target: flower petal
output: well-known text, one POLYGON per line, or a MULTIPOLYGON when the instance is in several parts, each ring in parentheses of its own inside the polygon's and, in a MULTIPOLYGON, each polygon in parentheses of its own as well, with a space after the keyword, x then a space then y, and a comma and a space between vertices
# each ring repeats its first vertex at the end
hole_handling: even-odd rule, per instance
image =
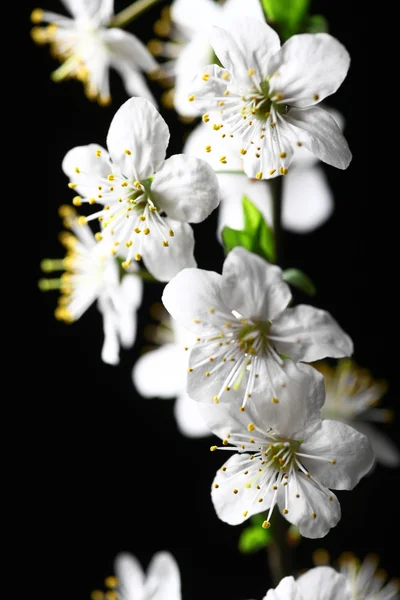
POLYGON ((308 571, 297 579, 297 584, 304 600, 352 600, 353 597, 349 585, 348 581, 344 575, 327 566, 319 566, 308 571))
POLYGON ((113 162, 119 166, 122 172, 127 178, 144 179, 151 177, 161 166, 164 160, 169 140, 169 130, 167 124, 152 104, 144 98, 131 98, 122 105, 115 115, 110 126, 107 138, 107 145, 113 162), (130 151, 131 155, 126 155, 125 150, 130 151))
POLYGON ((169 247, 164 247, 156 234, 145 236, 143 244, 143 259, 148 270, 154 277, 160 281, 169 281, 183 269, 197 266, 194 257, 194 244, 195 242, 192 227, 185 223, 181 223, 172 219, 168 219, 168 223, 174 232, 174 237, 169 239, 169 247))
POLYGON ((136 312, 140 305, 142 300, 143 290, 143 282, 138 276, 126 274, 123 279, 120 285, 120 303, 118 307, 119 318, 118 321, 118 331, 121 344, 124 348, 130 348, 135 342, 137 325, 136 312))
POLYGON ((210 307, 220 311, 224 311, 231 317, 224 304, 221 298, 220 291, 220 287, 222 276, 214 272, 200 269, 185 269, 176 275, 166 286, 163 293, 162 300, 165 307, 168 311, 178 322, 189 330, 196 334, 204 328, 209 329, 208 322, 218 324, 220 319, 214 319, 214 313, 209 312, 210 307))
POLYGON ((132 64, 125 61, 118 61, 111 57, 110 64, 114 67, 121 77, 125 88, 127 92, 130 96, 140 96, 150 101, 153 105, 157 107, 157 103, 154 97, 148 87, 147 81, 145 78, 132 64))
POLYGON ((378 462, 386 467, 397 468, 400 464, 400 452, 396 446, 386 434, 382 432, 376 427, 361 421, 352 421, 351 426, 358 430, 361 433, 368 437, 377 461, 378 462))
POLYGON ((117 555, 114 564, 114 569, 120 584, 120 588, 124 597, 126 597, 130 600, 142 600, 144 589, 144 574, 140 564, 134 556, 126 553, 121 553, 117 555))
POLYGON ((135 66, 139 69, 147 72, 158 69, 159 66, 147 48, 137 37, 130 33, 118 28, 109 28, 102 31, 102 38, 111 54, 115 67, 119 61, 135 66))
POLYGON ((263 81, 268 73, 268 64, 271 56, 279 50, 280 46, 279 36, 268 24, 257 19, 242 16, 229 21, 229 30, 213 27, 210 33, 210 42, 221 64, 227 69, 239 80, 251 87, 252 79, 248 73, 249 69, 255 69, 254 78, 258 81, 263 81))
MULTIPOLYGON (((178 428, 182 434, 188 437, 193 438, 205 437, 211 434, 210 430, 205 423, 199 410, 199 404, 193 400, 186 394, 182 394, 178 396, 174 406, 174 413, 178 428)), ((185 371, 185 377, 186 375, 186 369, 185 371)))
POLYGON ((181 600, 181 586, 179 568, 173 556, 168 552, 159 552, 152 558, 147 571, 147 577, 145 585, 144 597, 154 600, 181 600))
POLYGON ((206 161, 182 154, 172 156, 164 162, 161 170, 157 172, 151 187, 151 191, 155 204, 164 210, 168 216, 179 221, 197 223, 202 221, 218 206, 220 199, 218 180, 213 170, 206 161))
POLYGON ((140 394, 144 397, 175 398, 184 391, 186 385, 188 356, 184 349, 176 344, 166 344, 161 347, 143 354, 136 362, 132 373, 133 381, 140 394))
MULTIPOLYGON (((298 526, 301 534, 305 537, 313 539, 324 537, 332 527, 336 526, 341 517, 340 505, 336 496, 328 489, 322 489, 318 486, 301 472, 297 472, 295 482, 292 478, 289 484, 289 492, 288 513, 284 516, 289 522, 298 526)), ((278 505, 282 511, 285 507, 285 495, 282 489, 278 497, 278 505)))
POLYGON ((93 25, 98 26, 109 22, 113 14, 113 0, 61 0, 69 12, 73 15, 75 19, 83 19, 91 21, 93 25))
POLYGON ((260 20, 260 21, 265 22, 265 17, 259 0, 247 0, 244 4, 242 0, 226 0, 223 5, 223 19, 232 19, 236 17, 240 17, 245 16, 260 20))
POLYGON ((293 146, 290 138, 285 133, 285 128, 281 127, 282 119, 277 121, 273 133, 268 133, 259 141, 260 145, 258 148, 249 148, 243 159, 244 169, 248 177, 255 178, 260 177, 260 172, 262 179, 272 179, 281 175, 281 168, 289 168, 293 158, 294 154, 293 146), (284 163, 281 156, 284 156, 284 163))
POLYGON ((231 170, 242 172, 238 175, 245 179, 242 160, 239 152, 240 148, 234 138, 228 136, 222 137, 220 133, 210 128, 209 124, 201 122, 188 136, 183 149, 183 154, 194 156, 204 160, 216 171, 224 172, 225 171, 230 172, 231 170), (221 163, 220 157, 224 155, 228 156, 228 160, 227 164, 221 163))
POLYGON ((212 23, 217 22, 221 14, 221 7, 216 4, 213 0, 173 0, 171 7, 171 20, 190 38, 192 33, 202 30, 206 30, 212 23))
POLYGON ((76 184, 75 190, 83 197, 88 198, 93 197, 97 197, 99 181, 106 177, 111 173, 111 169, 108 163, 108 152, 98 144, 88 144, 90 145, 76 147, 70 150, 65 156, 62 163, 62 168, 64 172, 69 178, 71 183, 76 184), (101 155, 99 158, 95 152, 100 149, 101 155))
POLYGON ((118 317, 110 301, 99 297, 98 307, 103 316, 104 341, 101 355, 104 362, 111 365, 117 365, 119 362, 119 351, 118 328, 118 317))
POLYGON ((282 271, 279 267, 270 264, 257 255, 252 253, 241 247, 236 247, 228 255, 224 263, 222 276, 221 295, 226 305, 231 309, 239 312, 243 317, 257 320, 268 321, 273 319, 283 311, 291 300, 291 293, 289 287, 283 280, 282 271))
POLYGON ((294 168, 290 169, 288 174, 285 178, 283 184, 282 223, 286 230, 298 233, 307 233, 315 229, 324 223, 331 215, 334 209, 333 196, 324 172, 321 167, 315 166, 308 168, 294 168))
POLYGON ((304 599, 297 585, 297 583, 291 575, 287 577, 283 578, 275 589, 270 589, 267 593, 263 600, 304 600, 304 599))
POLYGON ((270 339, 274 341, 274 345, 279 354, 289 356, 296 361, 312 362, 326 357, 337 358, 349 356, 353 353, 353 342, 328 312, 308 305, 298 305, 293 308, 288 308, 274 321, 270 331, 270 339))
POLYGON ((302 34, 292 36, 275 55, 270 63, 270 92, 282 93, 283 97, 282 103, 299 108, 310 107, 336 91, 346 77, 350 64, 350 56, 346 49, 340 42, 330 35, 325 33, 317 34, 302 34))
POLYGON ((345 138, 335 120, 327 111, 317 107, 304 110, 292 109, 283 117, 281 117, 279 123, 286 122, 292 130, 292 134, 285 127, 286 135, 300 142, 316 156, 322 161, 328 164, 341 169, 346 169, 349 165, 352 159, 352 155, 345 138))
POLYGON ((374 460, 374 454, 368 438, 351 427, 339 421, 323 420, 320 428, 316 429, 301 447, 301 453, 327 458, 327 462, 306 458, 300 459, 309 472, 325 486, 333 489, 346 490, 353 489, 360 480, 372 467, 374 460), (329 461, 336 461, 331 465, 329 461))

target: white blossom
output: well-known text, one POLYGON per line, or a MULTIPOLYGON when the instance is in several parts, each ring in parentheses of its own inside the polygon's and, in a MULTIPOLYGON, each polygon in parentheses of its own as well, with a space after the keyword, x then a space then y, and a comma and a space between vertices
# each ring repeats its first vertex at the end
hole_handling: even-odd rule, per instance
POLYGON ((212 451, 219 449, 233 452, 233 456, 218 471, 214 480, 211 493, 214 507, 219 518, 229 524, 237 526, 252 515, 269 510, 262 527, 269 528, 273 511, 276 505, 286 519, 299 527, 301 535, 310 538, 321 538, 339 522, 341 514, 338 500, 331 490, 351 490, 370 469, 374 459, 368 438, 347 425, 337 421, 320 419, 320 410, 325 398, 323 377, 312 367, 302 364, 296 367, 288 360, 288 372, 290 376, 286 390, 287 397, 284 403, 275 404, 265 397, 263 402, 254 403, 245 411, 240 411, 232 404, 200 404, 201 413, 210 429, 223 440, 221 447, 211 446, 212 451))
MULTIPOLYGON (((212 27, 209 39, 223 68, 214 64, 205 68, 203 73, 194 79, 189 100, 204 110, 214 113, 218 110, 220 122, 212 124, 216 131, 224 127, 224 133, 236 136, 241 144, 240 152, 243 158, 244 169, 249 178, 265 179, 287 174, 295 147, 304 146, 324 162, 342 169, 348 168, 351 158, 351 152, 334 118, 327 112, 316 105, 337 90, 346 76, 350 62, 347 50, 333 37, 325 33, 293 35, 281 48, 278 35, 270 26, 256 19, 243 17, 229 22, 226 28, 212 27)), ((229 164, 230 156, 221 156, 220 162, 229 164)), ((206 122, 210 121, 210 115, 207 111, 203 117, 206 122)))
POLYGON ((105 363, 116 365, 119 361, 119 347, 129 348, 133 345, 136 335, 136 311, 141 304, 143 289, 142 279, 134 274, 135 267, 125 274, 121 282, 118 263, 106 245, 98 244, 88 225, 80 224, 75 212, 70 206, 61 207, 61 213, 65 217, 64 224, 71 229, 73 233, 65 232, 59 237, 67 250, 65 258, 61 261, 46 260, 41 263, 46 272, 65 269, 65 273, 58 279, 42 279, 39 283, 41 290, 60 289, 59 305, 54 314, 60 320, 71 323, 79 319, 96 300, 97 306, 103 317, 104 339, 102 358, 105 363))
POLYGON ((368 554, 362 562, 354 555, 350 553, 344 553, 339 559, 340 567, 339 569, 341 574, 346 577, 351 590, 351 600, 400 600, 400 580, 393 580, 386 581, 387 577, 385 572, 381 569, 378 569, 379 559, 376 555, 368 554))
POLYGON ((69 18, 52 12, 35 9, 31 17, 34 23, 49 23, 48 26, 32 28, 32 37, 39 44, 50 43, 52 53, 63 63, 52 75, 53 80, 60 81, 66 78, 75 78, 83 82, 86 94, 90 100, 96 100, 103 105, 109 104, 111 100, 109 84, 109 71, 112 67, 120 74, 129 96, 140 95, 156 103, 141 72, 151 72, 160 68, 147 49, 137 37, 118 28, 109 27, 113 14, 113 0, 61 0, 73 18, 69 18))
POLYGON ((330 567, 321 566, 310 570, 296 579, 291 576, 283 578, 277 587, 268 591, 264 600, 353 600, 349 590, 348 583, 345 578, 330 567))
POLYGON ((397 467, 400 463, 400 452, 389 438, 375 426, 369 423, 382 423, 389 422, 393 416, 391 411, 377 406, 382 397, 387 391, 387 383, 380 381, 374 381, 367 369, 361 369, 352 361, 348 359, 342 359, 334 369, 325 363, 319 363, 314 366, 324 375, 326 391, 326 401, 322 410, 324 418, 332 418, 346 423, 354 427, 369 438, 378 462, 389 467, 397 467))
POLYGON ((178 427, 182 434, 189 437, 200 437, 210 435, 210 431, 204 422, 198 408, 198 403, 191 399, 186 392, 186 383, 188 363, 188 351, 195 341, 195 335, 184 328, 174 319, 170 318, 161 322, 162 332, 162 344, 158 348, 144 353, 136 362, 132 373, 134 385, 143 397, 176 398, 174 412, 178 427))
POLYGON ((77 147, 68 152, 63 161, 63 169, 70 179, 70 186, 80 194, 74 201, 79 206, 82 202, 104 205, 86 220, 98 219, 102 222, 104 239, 113 239, 113 252, 124 257, 123 266, 128 268, 133 259, 140 261, 142 257, 149 272, 160 281, 168 281, 184 267, 195 267, 193 230, 187 222, 196 223, 204 220, 220 203, 218 181, 211 167, 204 160, 184 155, 175 155, 165 159, 169 138, 169 129, 163 118, 149 101, 142 98, 131 98, 122 105, 115 115, 110 126, 107 139, 108 152, 100 146, 93 144, 77 147))
POLYGON ((165 287, 162 300, 169 313, 183 326, 196 334, 198 340, 190 353, 187 391, 190 397, 201 402, 229 401, 232 389, 241 389, 243 407, 256 391, 262 384, 262 394, 279 403, 288 378, 282 356, 298 361, 310 362, 326 356, 335 357, 350 356, 354 348, 350 338, 327 312, 307 305, 300 305, 287 309, 292 295, 287 284, 283 281, 281 269, 244 249, 237 247, 230 252, 225 261, 222 275, 199 269, 184 269, 165 287))

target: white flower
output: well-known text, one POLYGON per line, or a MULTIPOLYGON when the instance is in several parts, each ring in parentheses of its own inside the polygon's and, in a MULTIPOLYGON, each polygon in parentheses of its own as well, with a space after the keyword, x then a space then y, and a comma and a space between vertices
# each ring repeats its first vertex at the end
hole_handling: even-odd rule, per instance
POLYGON ((176 398, 174 412, 178 427, 182 434, 191 437, 200 437, 209 435, 210 431, 206 425, 199 411, 198 404, 189 397, 186 392, 186 385, 188 362, 188 349, 195 341, 195 335, 179 325, 176 320, 170 319, 162 322, 163 332, 168 331, 168 335, 163 336, 163 344, 157 349, 147 352, 138 359, 134 367, 132 375, 134 384, 143 397, 176 398))
POLYGON ((162 300, 169 313, 182 325, 197 335, 198 341, 190 353, 187 390, 190 397, 201 402, 229 400, 231 390, 240 388, 242 392, 243 407, 262 382, 262 393, 276 403, 280 401, 288 376, 285 370, 282 355, 297 361, 309 362, 325 356, 340 357, 351 355, 353 348, 352 341, 327 312, 307 305, 299 305, 293 308, 287 308, 291 298, 290 288, 282 279, 282 272, 279 267, 268 263, 258 256, 238 247, 233 249, 225 259, 222 276, 214 272, 197 269, 184 269, 165 287, 162 300))
MULTIPOLYGON (((278 35, 270 26, 256 19, 242 18, 230 23, 229 29, 213 27, 210 36, 211 43, 217 56, 224 68, 211 64, 194 80, 189 101, 194 101, 204 110, 219 111, 222 122, 214 124, 214 129, 224 127, 224 132, 235 136, 240 140, 245 172, 248 176, 263 179, 286 174, 292 159, 294 146, 304 146, 324 162, 342 169, 348 168, 351 158, 351 152, 335 120, 325 111, 315 105, 337 90, 345 77, 350 63, 348 52, 336 39, 326 33, 293 35, 281 48, 278 35)), ((224 156, 220 161, 229 163, 229 157, 224 156)), ((211 120, 207 112, 202 119, 211 120)))
POLYGON ((345 424, 320 418, 320 410, 325 398, 323 377, 310 366, 301 364, 297 368, 288 360, 288 372, 290 376, 286 390, 287 397, 284 404, 270 403, 268 396, 242 413, 233 405, 220 405, 204 404, 200 405, 205 421, 213 432, 224 440, 221 450, 234 451, 233 455, 217 473, 213 483, 211 492, 213 504, 219 518, 231 525, 240 524, 252 515, 269 510, 262 527, 269 528, 272 513, 276 505, 287 520, 299 527, 301 535, 310 538, 321 538, 340 521, 340 504, 330 489, 351 490, 372 466, 374 456, 367 437, 345 424))
POLYGON ((72 19, 51 12, 38 9, 34 10, 31 17, 34 23, 51 23, 45 27, 35 27, 32 31, 33 39, 39 43, 50 43, 52 52, 63 64, 53 74, 53 80, 59 81, 65 78, 75 78, 83 82, 87 96, 91 99, 97 99, 100 104, 107 105, 111 100, 109 85, 109 67, 116 69, 122 78, 127 92, 130 96, 137 95, 143 96, 155 102, 140 71, 149 72, 158 69, 158 65, 147 49, 137 37, 118 28, 108 27, 113 15, 113 0, 62 0, 66 8, 72 14, 72 19))
POLYGON ((301 576, 296 580, 291 576, 283 578, 277 587, 273 590, 269 590, 263 600, 352 600, 347 581, 344 576, 338 573, 333 568, 322 566, 311 569, 301 576))
POLYGON ((55 313, 57 318, 69 323, 78 320, 95 300, 103 317, 104 339, 102 358, 105 363, 116 365, 119 361, 119 345, 128 348, 133 345, 136 335, 136 311, 141 303, 143 288, 142 280, 134 274, 125 274, 121 282, 118 263, 106 246, 97 243, 88 225, 79 224, 72 208, 67 206, 60 209, 65 218, 64 224, 70 228, 74 234, 64 232, 60 238, 67 251, 66 257, 61 261, 44 260, 42 264, 45 271, 61 270, 65 269, 66 273, 56 280, 50 279, 42 279, 39 283, 41 290, 60 289, 59 305, 55 313))
POLYGON ((386 574, 383 570, 378 570, 379 558, 375 555, 367 555, 361 564, 358 558, 350 553, 345 553, 339 558, 340 568, 340 573, 345 576, 350 586, 352 600, 400 600, 400 584, 399 580, 391 580, 386 583, 386 574))
POLYGON ((392 417, 391 411, 383 408, 377 408, 376 406, 386 392, 388 386, 383 382, 373 380, 369 372, 365 369, 360 369, 352 360, 341 360, 335 369, 324 363, 313 365, 325 376, 326 400, 322 413, 325 418, 332 418, 349 424, 368 437, 373 448, 377 461, 388 467, 397 467, 400 463, 400 452, 387 436, 382 433, 375 427, 369 424, 368 421, 381 423, 390 421, 392 417))
POLYGON ((115 569, 116 577, 111 576, 106 579, 106 584, 110 591, 105 594, 99 590, 92 593, 92 599, 113 597, 119 600, 181 600, 181 586, 179 568, 173 556, 168 552, 158 552, 153 557, 145 574, 138 560, 133 556, 127 553, 120 553, 115 560, 115 569))
POLYGON ((186 117, 192 117, 200 114, 198 109, 187 101, 190 91, 194 73, 199 72, 213 61, 213 51, 208 38, 208 33, 211 26, 225 21, 236 16, 251 16, 261 20, 265 20, 259 0, 226 0, 222 5, 210 0, 173 0, 170 13, 172 29, 171 42, 157 44, 158 54, 171 59, 162 65, 162 69, 167 76, 175 81, 174 98, 174 107, 179 114, 186 117))
POLYGON ((63 170, 71 179, 70 187, 76 188, 80 195, 74 201, 79 205, 83 202, 103 204, 103 208, 86 219, 98 218, 102 222, 104 239, 113 239, 114 252, 126 257, 123 266, 128 267, 133 259, 139 260, 143 257, 146 267, 153 276, 162 281, 168 281, 184 267, 192 267, 196 265, 193 254, 194 244, 193 230, 187 222, 196 223, 204 220, 220 203, 218 181, 211 167, 203 160, 183 155, 175 155, 165 160, 169 137, 169 129, 163 118, 149 101, 142 98, 132 98, 124 103, 114 116, 108 132, 107 143, 109 152, 94 144, 77 147, 68 152, 63 161, 63 170))
MULTIPOLYGON (((243 170, 243 156, 234 150, 238 140, 227 135, 215 132, 214 136, 210 141, 209 126, 205 123, 200 123, 189 135, 183 149, 183 153, 204 159, 212 166, 217 175, 221 193, 221 203, 219 208, 218 235, 226 225, 235 229, 242 229, 244 225, 242 202, 243 196, 247 196, 261 211, 267 223, 272 224, 272 192, 269 182, 248 178, 243 170), (229 164, 221 163, 220 156, 230 156, 229 164)), ((283 180, 282 193, 282 224, 285 229, 298 233, 308 233, 323 224, 333 212, 333 196, 324 172, 314 155, 304 148, 297 148, 291 168, 283 180)), ((331 109, 329 111, 338 123, 343 121, 341 115, 331 109)))

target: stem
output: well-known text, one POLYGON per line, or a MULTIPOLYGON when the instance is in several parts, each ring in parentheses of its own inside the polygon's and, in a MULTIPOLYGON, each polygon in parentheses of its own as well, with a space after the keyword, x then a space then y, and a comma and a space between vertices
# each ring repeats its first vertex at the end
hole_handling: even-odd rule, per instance
POLYGON ((282 234, 282 176, 278 176, 270 181, 272 196, 272 224, 274 233, 275 247, 275 263, 282 266, 283 253, 282 234))
POLYGON ((282 578, 292 574, 292 561, 291 550, 287 543, 287 536, 288 522, 275 510, 271 518, 271 527, 273 538, 267 546, 267 558, 274 588, 278 585, 282 578))
POLYGON ((156 4, 162 0, 136 0, 136 1, 116 15, 112 18, 109 24, 110 27, 124 27, 142 13, 156 4))

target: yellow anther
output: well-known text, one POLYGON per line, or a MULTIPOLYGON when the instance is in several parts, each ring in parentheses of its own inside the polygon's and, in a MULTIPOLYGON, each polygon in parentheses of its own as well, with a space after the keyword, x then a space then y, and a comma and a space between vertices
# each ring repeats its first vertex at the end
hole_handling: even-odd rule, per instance
POLYGON ((314 520, 317 516, 316 513, 312 513, 311 516, 314 520))
POLYGON ((313 101, 317 101, 319 100, 319 96, 318 94, 314 94, 313 99, 315 100, 313 101))
POLYGON ((215 446, 211 446, 210 448, 210 452, 211 450, 212 452, 217 450, 218 449, 217 446, 213 445, 215 446))
POLYGON ((202 118, 203 122, 207 123, 210 120, 209 115, 209 114, 207 113, 203 115, 202 118))
POLYGON ((263 498, 259 498, 258 501, 259 503, 263 502, 263 498))
POLYGON ((205 151, 209 153, 209 151, 210 153, 212 149, 211 145, 207 145, 206 147, 205 145, 205 151))
POLYGON ((240 412, 245 412, 245 407, 243 406, 240 407, 240 412))
POLYGON ((195 100, 195 96, 193 93, 192 95, 188 97, 188 99, 191 103, 192 102, 195 100))
POLYGON ((110 589, 114 589, 118 587, 119 583, 118 578, 114 576, 110 576, 105 579, 105 586, 110 589))
POLYGON ((219 488, 219 484, 215 483, 214 486, 215 489, 218 489, 219 488))
POLYGON ((100 158, 102 153, 103 152, 99 149, 97 149, 96 152, 96 157, 100 158))
POLYGON ((82 198, 79 196, 75 196, 72 201, 73 205, 78 207, 82 205, 82 198))
POLYGON ((137 189, 141 189, 141 187, 142 187, 140 182, 136 180, 134 183, 134 185, 137 189))
POLYGON ((255 430, 256 428, 254 424, 255 423, 249 423, 247 427, 248 431, 251 432, 255 430))
POLYGON ((98 232, 95 235, 95 239, 98 241, 100 241, 104 238, 103 237, 100 232, 98 232))
POLYGON ((126 242, 125 241, 125 246, 128 248, 132 246, 133 242, 131 240, 126 242))
POLYGON ((224 472, 227 470, 226 466, 224 466, 220 469, 224 472))
POLYGON ((271 403, 277 404, 279 403, 279 399, 275 397, 272 397, 271 401, 273 402, 271 403))
POLYGON ((269 172, 270 175, 273 175, 276 171, 276 169, 271 169, 269 172))
POLYGON ((131 264, 131 261, 130 260, 126 260, 121 263, 121 265, 124 269, 128 269, 131 264))
POLYGON ((336 464, 336 460, 334 459, 333 458, 330 462, 330 464, 335 465, 336 464))
POLYGON ((223 105, 224 107, 225 102, 223 101, 219 101, 218 104, 218 106, 222 107, 223 105))
POLYGON ((260 154, 258 153, 255 154, 256 158, 260 158, 260 154))
POLYGON ((281 173, 279 174, 286 175, 288 172, 288 168, 280 167, 279 172, 281 173))
POLYGON ((151 212, 156 212, 158 210, 157 207, 150 205, 148 206, 150 207, 148 207, 151 212))
POLYGON ((99 192, 100 191, 104 188, 100 185, 98 187, 99 192))
POLYGON ((246 151, 243 147, 242 149, 241 147, 240 152, 243 156, 244 155, 247 153, 247 149, 246 151))
POLYGON ((300 496, 297 492, 296 494, 296 498, 300 498, 300 496))
POLYGON ((77 174, 81 173, 80 172, 80 169, 78 167, 74 167, 76 168, 74 169, 77 174))
POLYGON ((229 90, 225 90, 224 92, 224 96, 228 96, 230 93, 230 91, 229 90))
POLYGON ((125 181, 121 183, 121 187, 127 187, 128 185, 129 184, 125 181))
POLYGON ((125 149, 124 152, 124 153, 129 156, 133 153, 128 149, 125 149))
POLYGON ((219 403, 219 400, 218 395, 215 395, 213 398, 214 403, 217 403, 215 404, 219 403))
POLYGON ((283 99, 283 94, 281 93, 277 93, 275 96, 275 101, 279 101, 283 99))
POLYGON ((35 24, 41 23, 43 19, 44 15, 44 11, 42 9, 38 8, 37 8, 33 10, 30 16, 31 22, 35 24))
POLYGON ((286 152, 281 152, 279 155, 279 157, 283 159, 286 158, 287 155, 286 152))
POLYGON ((289 511, 287 509, 283 509, 282 513, 283 511, 283 514, 287 515, 285 514, 288 514, 289 511))
POLYGON ((75 183, 68 183, 68 187, 71 189, 75 189, 77 186, 77 184, 75 183))
POLYGON ((227 439, 224 439, 222 442, 224 446, 228 445, 229 443, 227 439))
POLYGON ((193 372, 193 368, 189 367, 188 370, 188 372, 193 372))
POLYGON ((162 243, 163 247, 169 247, 169 245, 168 241, 164 240, 163 241, 162 243))
POLYGON ((222 155, 224 156, 219 157, 221 158, 219 159, 222 164, 227 164, 226 156, 222 155))
POLYGON ((109 189, 109 191, 113 192, 115 188, 113 187, 115 186, 110 186, 109 189))
POLYGON ((261 180, 263 175, 264 174, 260 171, 261 172, 257 172, 256 175, 256 179, 261 180))
POLYGON ((233 493, 236 494, 238 493, 238 489, 234 488, 236 489, 233 489, 233 493))
POLYGON ((204 81, 208 81, 210 76, 210 74, 208 73, 204 73, 202 77, 202 78, 204 81))
POLYGON ((219 131, 218 130, 223 127, 223 125, 221 124, 214 124, 213 126, 213 130, 219 131))
POLYGON ((150 229, 147 227, 144 229, 143 230, 144 235, 148 235, 150 233, 150 229))
POLYGON ((222 76, 222 77, 224 80, 228 80, 230 76, 231 75, 227 72, 225 72, 222 76))
POLYGON ((297 146, 300 147, 302 146, 302 142, 298 141, 297 142, 297 146))
POLYGON ((92 205, 97 203, 95 202, 97 202, 95 198, 90 198, 89 200, 89 204, 92 205))
POLYGON ((248 74, 251 78, 252 74, 253 76, 255 72, 255 69, 253 68, 249 68, 248 70, 248 74))
POLYGON ((139 218, 141 221, 145 221, 146 219, 146 218, 143 214, 142 215, 141 214, 139 218))
POLYGON ((262 528, 266 529, 270 528, 270 522, 266 521, 265 520, 262 524, 262 528))
POLYGON ((206 377, 209 377, 211 374, 208 370, 205 374, 206 377))
POLYGON ((109 174, 107 177, 108 181, 114 181, 115 177, 113 174, 109 174))
POLYGON ((86 218, 87 217, 81 216, 78 219, 78 224, 81 225, 85 225, 87 223, 86 218))
POLYGON ((270 125, 272 128, 276 127, 276 122, 271 122, 270 125))
POLYGON ((90 598, 92 600, 104 600, 104 594, 102 591, 98 590, 95 590, 91 593, 90 598))
POLYGON ((105 600, 118 600, 119 597, 118 596, 117 592, 114 590, 108 590, 105 595, 105 600))
POLYGON ((153 29, 156 35, 160 37, 167 37, 170 32, 171 28, 170 21, 164 18, 162 18, 157 20, 154 24, 153 29))

